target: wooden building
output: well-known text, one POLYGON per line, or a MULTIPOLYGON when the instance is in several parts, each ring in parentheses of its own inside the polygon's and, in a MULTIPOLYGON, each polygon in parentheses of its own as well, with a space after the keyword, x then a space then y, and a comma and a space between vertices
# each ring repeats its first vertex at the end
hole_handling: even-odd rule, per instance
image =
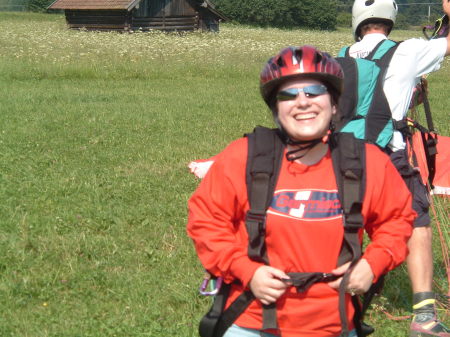
POLYGON ((64 10, 67 24, 71 29, 104 30, 112 30, 123 31, 140 30, 147 31, 153 29, 169 31, 191 31, 195 30, 212 31, 219 31, 219 22, 227 19, 221 13, 217 11, 209 0, 56 0, 47 9, 52 10, 64 10))

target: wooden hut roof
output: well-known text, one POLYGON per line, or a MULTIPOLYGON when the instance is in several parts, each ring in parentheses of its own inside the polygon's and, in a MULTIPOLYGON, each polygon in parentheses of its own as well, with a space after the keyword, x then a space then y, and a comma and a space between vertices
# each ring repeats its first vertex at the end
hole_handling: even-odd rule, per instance
MULTIPOLYGON (((91 0, 87 1, 85 0, 56 0, 47 8, 53 10, 126 10, 130 11, 139 4, 143 0, 91 0)), ((211 1, 207 0, 194 0, 194 2, 197 6, 205 8, 218 17, 226 22, 228 20, 223 14, 216 10, 214 5, 211 1)))
POLYGON ((112 9, 121 10, 131 10, 142 0, 88 0, 90 1, 82 0, 55 0, 47 9, 66 9, 71 10, 75 9, 98 10, 108 10, 112 9))
POLYGON ((209 0, 196 0, 197 4, 202 7, 206 8, 211 12, 224 21, 228 21, 228 18, 224 16, 221 12, 217 11, 214 4, 209 0))

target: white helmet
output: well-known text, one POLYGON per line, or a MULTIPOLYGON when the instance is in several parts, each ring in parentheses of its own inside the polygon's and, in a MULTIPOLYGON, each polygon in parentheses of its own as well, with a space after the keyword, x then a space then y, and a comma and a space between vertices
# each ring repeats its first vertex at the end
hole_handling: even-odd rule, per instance
POLYGON ((391 25, 391 30, 395 21, 398 11, 398 7, 395 0, 355 0, 352 10, 352 25, 353 33, 355 40, 359 39, 360 32, 360 28, 361 24, 366 22, 372 19, 380 19, 391 25))

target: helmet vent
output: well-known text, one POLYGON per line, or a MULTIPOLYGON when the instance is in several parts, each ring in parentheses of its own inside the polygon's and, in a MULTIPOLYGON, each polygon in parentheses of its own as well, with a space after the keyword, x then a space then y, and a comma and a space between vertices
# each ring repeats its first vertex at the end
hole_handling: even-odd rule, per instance
POLYGON ((375 0, 369 0, 365 2, 365 6, 370 6, 374 4, 375 0))
POLYGON ((271 70, 275 71, 278 70, 278 66, 275 62, 275 58, 271 58, 268 62, 268 63, 270 66, 271 70))
POLYGON ((285 63, 282 57, 278 57, 276 61, 276 62, 279 68, 280 67, 284 67, 285 65, 285 63))
POLYGON ((393 6, 396 11, 397 9, 397 5, 395 1, 393 1, 393 6))
POLYGON ((321 53, 317 52, 316 54, 315 52, 315 56, 314 63, 317 64, 318 64, 322 62, 323 57, 321 53))
POLYGON ((293 62, 294 64, 298 64, 302 62, 303 52, 303 50, 299 49, 295 49, 294 53, 294 57, 293 60, 295 57, 296 61, 297 62, 293 62))

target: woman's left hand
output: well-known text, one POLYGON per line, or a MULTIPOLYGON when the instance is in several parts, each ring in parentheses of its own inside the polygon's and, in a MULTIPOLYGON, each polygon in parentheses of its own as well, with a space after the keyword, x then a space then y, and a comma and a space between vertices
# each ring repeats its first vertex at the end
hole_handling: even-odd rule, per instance
MULTIPOLYGON (((347 292, 353 294, 361 294, 365 293, 369 289, 372 284, 374 277, 372 270, 368 262, 364 259, 360 259, 355 265, 350 273, 347 286, 347 292)), ((349 262, 331 271, 331 273, 338 276, 343 276, 350 266, 350 262, 349 262)), ((339 289, 339 287, 342 281, 342 277, 341 277, 336 280, 329 282, 329 286, 335 289, 339 289)))

